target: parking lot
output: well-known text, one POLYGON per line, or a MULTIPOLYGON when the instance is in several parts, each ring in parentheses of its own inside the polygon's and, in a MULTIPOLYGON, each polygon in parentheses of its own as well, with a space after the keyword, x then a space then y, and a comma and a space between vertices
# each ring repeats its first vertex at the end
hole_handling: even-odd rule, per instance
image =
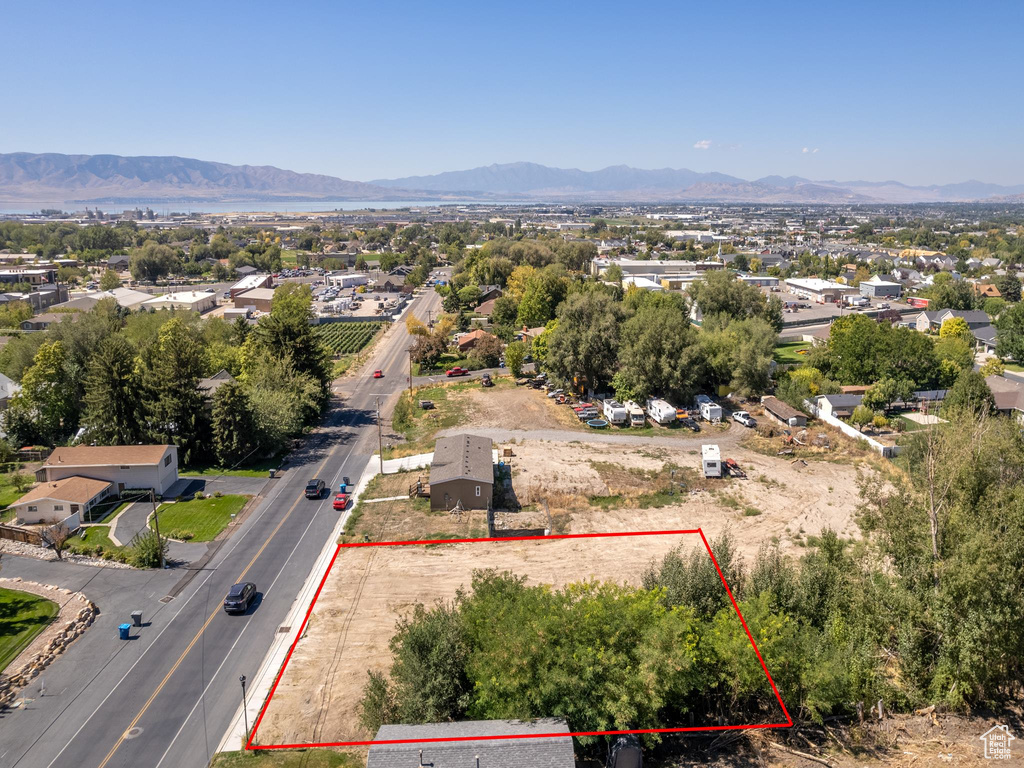
POLYGON ((806 325, 829 322, 834 319, 850 313, 872 314, 889 309, 904 312, 914 311, 913 307, 904 302, 891 299, 869 299, 869 303, 866 307, 852 308, 830 303, 821 304, 786 290, 766 291, 767 296, 777 296, 785 304, 794 304, 796 307, 783 309, 783 325, 806 325))

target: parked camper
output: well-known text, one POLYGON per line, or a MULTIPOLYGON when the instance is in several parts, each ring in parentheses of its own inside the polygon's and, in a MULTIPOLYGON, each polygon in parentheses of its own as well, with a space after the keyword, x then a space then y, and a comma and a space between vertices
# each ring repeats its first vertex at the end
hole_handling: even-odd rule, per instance
POLYGON ((722 466, 719 446, 715 444, 707 444, 702 446, 702 468, 705 477, 722 477, 722 466))
POLYGON ((605 418, 610 424, 617 425, 629 423, 629 415, 624 405, 614 400, 605 400, 603 406, 603 413, 605 418))
POLYGON ((676 420, 676 408, 663 399, 650 399, 647 403, 647 412, 651 419, 659 424, 669 424, 676 420))
POLYGON ((715 403, 707 395, 697 395, 696 402, 702 418, 710 422, 717 422, 721 421, 723 414, 721 406, 715 403))
POLYGON ((630 427, 643 427, 645 423, 646 419, 643 409, 636 403, 632 401, 626 401, 624 405, 627 411, 629 418, 630 427))

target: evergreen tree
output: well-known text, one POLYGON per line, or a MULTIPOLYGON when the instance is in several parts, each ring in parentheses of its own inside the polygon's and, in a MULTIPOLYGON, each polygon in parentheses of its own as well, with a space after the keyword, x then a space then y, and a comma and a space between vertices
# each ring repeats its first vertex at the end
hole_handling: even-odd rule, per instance
POLYGON ((198 383, 204 372, 205 357, 201 334, 195 327, 188 325, 181 317, 174 317, 160 328, 157 344, 145 351, 144 362, 144 381, 150 393, 154 431, 168 441, 178 445, 183 465, 197 461, 207 443, 208 418, 203 396, 198 389, 198 383))
POLYGON ((215 394, 213 401, 212 416, 212 436, 214 453, 220 465, 224 467, 235 466, 251 457, 258 445, 257 426, 250 401, 241 385, 236 382, 230 382, 220 387, 215 394))
POLYGON ((85 381, 85 411, 83 419, 90 440, 100 444, 113 445, 129 445, 139 442, 145 433, 143 417, 144 408, 142 387, 132 346, 123 336, 117 335, 103 340, 89 363, 85 381))

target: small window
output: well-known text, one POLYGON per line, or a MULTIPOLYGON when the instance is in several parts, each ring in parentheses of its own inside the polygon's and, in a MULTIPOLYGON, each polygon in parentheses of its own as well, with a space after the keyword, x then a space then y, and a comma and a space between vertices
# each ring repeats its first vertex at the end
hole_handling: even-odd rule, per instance
POLYGON ((171 456, 169 453, 168 455, 164 457, 163 464, 165 467, 170 465, 171 461, 171 456))
POLYGON ((37 507, 35 506, 28 506, 27 509, 28 512, 37 512, 37 507))
POLYGON ((124 470, 130 470, 130 466, 125 466, 123 465, 119 467, 119 469, 124 470))
POLYGON ((63 511, 64 509, 64 505, 60 504, 55 504, 53 507, 54 511, 63 511))
POLYGON ((478 484, 478 486, 476 486, 476 496, 479 497, 481 496, 481 488, 478 484))

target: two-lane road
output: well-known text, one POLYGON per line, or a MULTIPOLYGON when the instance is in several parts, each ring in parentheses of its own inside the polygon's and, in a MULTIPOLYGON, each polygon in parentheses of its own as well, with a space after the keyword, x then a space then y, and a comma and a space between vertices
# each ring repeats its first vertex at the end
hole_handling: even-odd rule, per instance
MULTIPOLYGON (((163 766, 167 768, 201 768, 207 764, 237 710, 241 698, 240 674, 252 678, 281 626, 314 561, 331 536, 340 513, 332 509, 330 495, 318 502, 303 498, 306 480, 317 476, 335 488, 342 476, 359 477, 377 446, 375 411, 378 399, 382 406, 407 384, 409 337, 401 320, 394 325, 356 377, 338 383, 348 396, 334 399, 323 424, 292 457, 279 478, 268 482, 265 498, 215 556, 171 602, 160 603, 165 591, 154 592, 141 608, 153 624, 140 630, 123 654, 97 652, 97 643, 75 645, 47 671, 47 693, 26 709, 7 712, 0 721, 1 765, 22 768, 69 766, 88 768, 163 766), (220 607, 229 587, 240 580, 256 583, 261 599, 245 616, 229 616, 220 607), (368 374, 377 368, 385 372, 382 379, 371 379, 368 374), (95 676, 70 673, 95 666, 95 676)), ((109 633, 109 647, 119 648, 115 627, 127 617, 105 614, 89 633, 109 633)), ((440 298, 430 290, 415 300, 409 310, 419 317, 438 310, 440 298)))

